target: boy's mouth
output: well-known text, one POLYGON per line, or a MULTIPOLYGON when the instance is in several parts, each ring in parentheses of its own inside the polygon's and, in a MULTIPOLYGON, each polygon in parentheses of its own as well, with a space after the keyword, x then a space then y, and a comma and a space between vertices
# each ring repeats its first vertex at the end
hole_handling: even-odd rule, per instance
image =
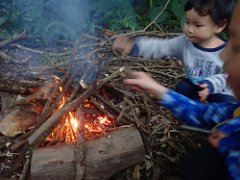
POLYGON ((196 40, 195 36, 188 36, 189 40, 192 41, 196 40))

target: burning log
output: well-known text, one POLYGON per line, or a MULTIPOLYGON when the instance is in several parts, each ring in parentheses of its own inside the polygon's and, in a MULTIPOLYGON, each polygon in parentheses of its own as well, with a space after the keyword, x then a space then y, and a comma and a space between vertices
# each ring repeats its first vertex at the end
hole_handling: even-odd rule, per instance
MULTIPOLYGON (((85 142, 85 163, 83 164, 84 168, 84 172, 81 173, 84 174, 84 179, 92 179, 90 180, 99 179, 107 179, 117 172, 133 165, 140 163, 144 161, 145 154, 142 139, 139 132, 134 126, 132 126, 125 128, 120 128, 116 130, 109 133, 105 136, 91 140, 85 142)), ((76 152, 81 152, 83 149, 79 149, 77 145, 71 144, 65 145, 67 144, 44 148, 40 148, 33 151, 31 166, 31 175, 33 180, 42 179, 48 180, 49 179, 66 179, 70 180, 72 179, 76 179, 76 164, 77 160, 76 152)))

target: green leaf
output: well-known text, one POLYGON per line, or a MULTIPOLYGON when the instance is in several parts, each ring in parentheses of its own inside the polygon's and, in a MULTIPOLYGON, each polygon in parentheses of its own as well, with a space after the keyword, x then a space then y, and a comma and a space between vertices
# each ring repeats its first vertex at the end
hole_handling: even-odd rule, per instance
POLYGON ((185 1, 186 0, 173 0, 172 3, 172 11, 179 20, 180 20, 184 17, 185 13, 184 9, 185 1))
POLYGON ((2 16, 4 17, 0 17, 0 26, 4 24, 6 22, 7 18, 8 17, 2 16))
MULTIPOLYGON (((164 8, 161 6, 159 7, 155 7, 151 8, 149 13, 150 21, 153 21, 162 10, 164 8)), ((170 16, 168 12, 166 11, 164 11, 159 17, 156 21, 156 23, 160 23, 164 21, 169 18, 170 18, 170 16)))

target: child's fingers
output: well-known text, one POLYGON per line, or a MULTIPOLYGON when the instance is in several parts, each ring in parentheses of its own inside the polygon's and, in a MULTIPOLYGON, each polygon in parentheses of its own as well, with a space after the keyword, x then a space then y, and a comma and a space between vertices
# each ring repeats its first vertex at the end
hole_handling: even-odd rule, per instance
POLYGON ((198 92, 198 94, 201 100, 206 100, 207 96, 208 98, 209 93, 209 89, 207 88, 204 89, 198 92))
POLYGON ((217 147, 221 139, 227 136, 228 135, 222 132, 218 131, 217 132, 213 132, 208 138, 209 143, 214 147, 217 147))
POLYGON ((135 79, 143 79, 141 80, 148 78, 146 79, 150 78, 150 76, 144 72, 138 71, 134 71, 130 73, 129 72, 129 77, 135 79))
POLYGON ((199 87, 204 88, 208 88, 208 84, 204 83, 200 83, 199 86, 199 87))

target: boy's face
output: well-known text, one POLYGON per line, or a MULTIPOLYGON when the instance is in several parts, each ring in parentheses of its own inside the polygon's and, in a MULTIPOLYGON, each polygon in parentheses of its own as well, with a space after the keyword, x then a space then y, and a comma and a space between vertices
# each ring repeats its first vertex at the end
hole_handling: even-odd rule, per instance
POLYGON ((239 0, 232 15, 230 26, 230 33, 229 40, 227 45, 224 49, 221 54, 221 58, 223 59, 224 63, 224 69, 229 75, 229 77, 228 82, 234 93, 237 98, 240 99, 240 2, 239 0))
POLYGON ((199 45, 203 47, 209 47, 209 43, 211 42, 212 38, 214 38, 216 34, 222 31, 224 29, 223 28, 215 24, 212 19, 209 15, 204 16, 200 16, 194 9, 192 9, 188 11, 187 10, 186 14, 183 32, 189 37, 190 41, 199 45))

